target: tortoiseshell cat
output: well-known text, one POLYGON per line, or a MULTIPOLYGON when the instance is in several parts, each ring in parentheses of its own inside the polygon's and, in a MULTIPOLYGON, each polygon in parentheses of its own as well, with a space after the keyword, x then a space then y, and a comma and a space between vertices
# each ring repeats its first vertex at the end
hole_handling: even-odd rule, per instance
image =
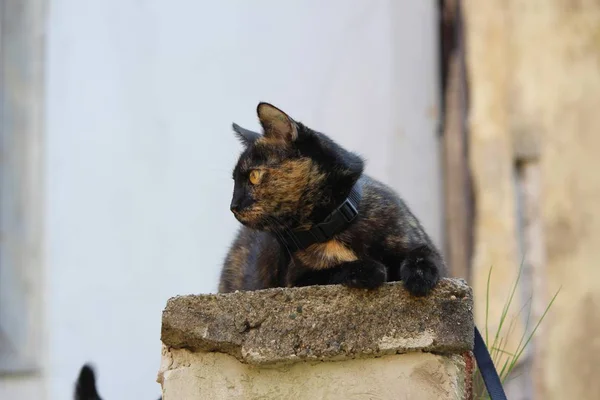
POLYGON ((264 135, 233 125, 234 131, 245 147, 233 171, 234 187, 231 210, 242 225, 226 257, 220 280, 219 291, 254 290, 282 286, 300 286, 322 284, 341 284, 351 287, 373 289, 388 281, 402 280, 409 293, 418 296, 427 295, 446 271, 443 259, 420 224, 405 204, 392 189, 363 173, 364 163, 359 156, 346 150, 326 136, 305 126, 271 104, 261 102, 257 108, 258 117, 264 131, 264 135))

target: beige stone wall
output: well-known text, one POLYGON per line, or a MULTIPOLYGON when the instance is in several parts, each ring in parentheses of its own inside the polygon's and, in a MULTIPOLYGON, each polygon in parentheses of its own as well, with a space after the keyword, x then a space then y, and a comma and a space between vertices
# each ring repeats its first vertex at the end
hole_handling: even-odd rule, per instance
MULTIPOLYGON (((475 201, 474 251, 471 269, 471 283, 476 301, 475 306, 475 321, 484 333, 486 325, 486 311, 488 315, 488 329, 491 336, 498 330, 504 305, 520 267, 517 243, 517 234, 513 156, 513 143, 509 128, 510 124, 508 105, 510 96, 509 85, 510 75, 509 66, 509 45, 506 4, 502 1, 473 1, 465 1, 466 59, 470 93, 469 126, 469 143, 470 163, 475 201), (488 275, 492 267, 489 310, 485 305, 488 275)), ((521 302, 520 292, 517 292, 508 315, 508 321, 515 321, 514 327, 504 348, 509 351, 515 351, 524 326, 517 317, 521 302)))
POLYGON ((546 345, 548 367, 543 376, 549 398, 600 399, 600 380, 596 377, 600 363, 600 236, 600 95, 600 4, 596 1, 551 1, 555 8, 542 15, 529 11, 531 24, 539 27, 537 52, 521 53, 530 65, 526 70, 531 94, 538 88, 547 88, 531 96, 538 100, 539 108, 531 110, 539 114, 539 129, 542 134, 543 216, 546 231, 549 280, 547 285, 550 290, 563 286, 548 329, 546 345))
POLYGON ((460 356, 443 356, 420 352, 375 358, 328 362, 303 362, 283 367, 262 368, 241 363, 233 356, 220 353, 191 352, 186 350, 164 350, 159 380, 162 385, 164 400, 228 399, 233 400, 279 400, 284 399, 307 400, 320 399, 324 400, 373 399, 386 400, 390 399, 447 400, 465 399, 465 360, 460 356))
MULTIPOLYGON (((465 1, 468 63, 471 91, 473 149, 473 168, 480 180, 476 195, 479 202, 478 238, 473 281, 477 313, 476 322, 481 323, 483 279, 481 270, 492 260, 499 263, 508 276, 514 262, 514 242, 507 233, 514 229, 506 202, 509 190, 506 175, 511 163, 509 141, 517 151, 519 144, 528 143, 539 150, 538 160, 540 195, 538 210, 541 218, 543 250, 534 256, 540 265, 532 278, 538 291, 534 303, 539 309, 558 288, 562 289, 542 332, 542 351, 538 352, 534 370, 536 399, 600 399, 600 382, 595 375, 600 362, 600 182, 600 18, 600 3, 596 1, 538 0, 465 1), (491 195, 497 206, 497 216, 489 207, 491 195)), ((501 306, 495 298, 495 310, 501 306)))

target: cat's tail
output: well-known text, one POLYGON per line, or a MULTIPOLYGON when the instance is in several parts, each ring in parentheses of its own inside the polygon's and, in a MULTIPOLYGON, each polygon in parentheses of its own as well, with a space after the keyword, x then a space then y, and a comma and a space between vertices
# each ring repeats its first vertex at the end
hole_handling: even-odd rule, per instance
MULTIPOLYGON (((94 370, 91 365, 86 363, 82 367, 80 371, 79 376, 76 382, 74 400, 102 400, 97 391, 96 386, 96 381, 95 374, 94 370)), ((157 400, 162 400, 162 395, 161 397, 157 400)))
POLYGON ((96 382, 95 373, 92 367, 88 364, 84 364, 81 369, 76 383, 75 390, 75 400, 102 400, 97 391, 96 386, 96 382))

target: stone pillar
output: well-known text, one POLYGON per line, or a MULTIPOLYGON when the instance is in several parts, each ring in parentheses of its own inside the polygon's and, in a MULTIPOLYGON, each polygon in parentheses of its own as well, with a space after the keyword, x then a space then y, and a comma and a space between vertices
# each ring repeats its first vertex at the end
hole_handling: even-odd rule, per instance
POLYGON ((161 365, 157 381, 162 384, 163 400, 219 399, 343 399, 360 398, 393 399, 470 399, 473 367, 472 350, 473 342, 472 291, 462 280, 444 279, 429 297, 417 298, 409 295, 400 283, 390 283, 375 291, 348 289, 340 285, 269 289, 260 291, 219 294, 179 296, 170 299, 163 313, 161 338, 163 345, 161 365))

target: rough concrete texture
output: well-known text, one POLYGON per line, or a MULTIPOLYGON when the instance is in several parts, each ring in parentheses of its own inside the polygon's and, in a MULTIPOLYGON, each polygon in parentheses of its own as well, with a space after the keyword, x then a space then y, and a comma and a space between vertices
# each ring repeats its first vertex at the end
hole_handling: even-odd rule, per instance
POLYGON ((183 349, 173 350, 163 347, 163 356, 158 380, 162 384, 164 400, 212 399, 277 400, 284 399, 307 400, 388 399, 443 400, 470 399, 468 384, 471 380, 466 366, 470 361, 469 356, 451 355, 446 356, 420 352, 398 355, 390 355, 377 358, 348 360, 340 362, 303 362, 280 368, 262 368, 242 363, 230 355, 218 353, 191 352, 183 349))
POLYGON ((169 300, 163 313, 161 341, 170 349, 184 348, 194 351, 226 353, 245 363, 257 365, 292 363, 302 360, 340 360, 417 351, 460 354, 471 350, 473 345, 472 290, 461 280, 443 279, 429 296, 421 298, 410 296, 401 283, 391 283, 373 291, 349 289, 339 285, 292 288, 221 294, 179 296, 169 300))

